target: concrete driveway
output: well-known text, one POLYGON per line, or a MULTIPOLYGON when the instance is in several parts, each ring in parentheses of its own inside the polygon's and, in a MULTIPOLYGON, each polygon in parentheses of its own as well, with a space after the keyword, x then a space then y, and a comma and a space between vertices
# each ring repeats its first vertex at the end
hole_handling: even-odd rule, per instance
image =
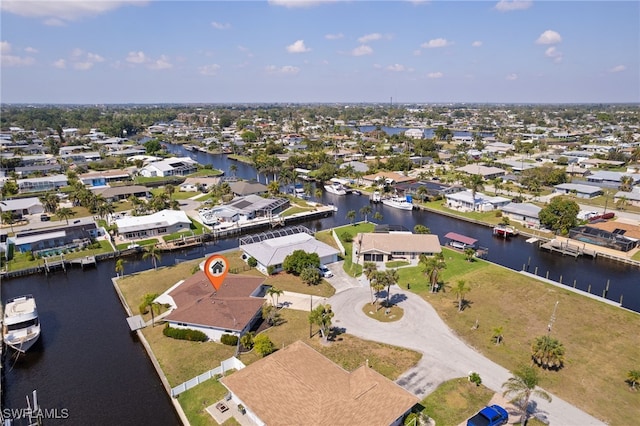
MULTIPOLYGON (((459 339, 440 318, 432 307, 420 297, 395 286, 391 288, 391 297, 397 300, 399 305, 404 311, 404 317, 397 322, 385 323, 378 322, 367 317, 362 310, 363 305, 370 302, 370 290, 356 283, 351 287, 338 292, 328 300, 335 313, 333 322, 334 326, 343 328, 349 333, 361 338, 408 348, 421 352, 423 356, 418 364, 404 373, 396 382, 421 399, 433 391, 442 382, 459 377, 466 377, 471 370, 479 373, 485 385, 496 392, 502 392, 501 385, 512 375, 509 371, 486 358, 459 339)), ((537 415, 548 420, 555 425, 601 425, 605 424, 557 397, 553 396, 552 403, 533 398, 537 406, 537 415)))

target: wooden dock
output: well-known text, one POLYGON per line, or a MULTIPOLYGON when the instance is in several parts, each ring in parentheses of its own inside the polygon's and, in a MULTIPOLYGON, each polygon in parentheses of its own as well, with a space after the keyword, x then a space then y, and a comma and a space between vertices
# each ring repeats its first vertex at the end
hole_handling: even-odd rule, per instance
POLYGON ((95 256, 85 256, 85 257, 74 259, 69 261, 70 264, 75 265, 80 265, 83 269, 86 267, 92 266, 96 266, 97 262, 95 256))
POLYGON ((555 253, 559 253, 563 255, 572 256, 576 258, 582 255, 586 255, 590 256, 594 258, 597 256, 597 252, 594 250, 586 248, 585 245, 572 244, 567 241, 562 241, 555 239, 553 239, 547 242, 540 241, 539 248, 555 253))

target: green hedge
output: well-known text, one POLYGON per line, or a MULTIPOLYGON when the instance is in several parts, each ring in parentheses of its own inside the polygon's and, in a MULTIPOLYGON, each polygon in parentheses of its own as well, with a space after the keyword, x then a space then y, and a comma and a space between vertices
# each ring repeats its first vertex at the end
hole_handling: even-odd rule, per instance
POLYGON ((232 346, 236 346, 238 342, 238 337, 234 335, 228 334, 223 334, 221 337, 221 343, 227 345, 232 346))
POLYGON ((171 328, 168 323, 163 330, 163 334, 168 337, 181 340, 196 341, 203 342, 209 340, 205 333, 197 330, 189 329, 171 328))

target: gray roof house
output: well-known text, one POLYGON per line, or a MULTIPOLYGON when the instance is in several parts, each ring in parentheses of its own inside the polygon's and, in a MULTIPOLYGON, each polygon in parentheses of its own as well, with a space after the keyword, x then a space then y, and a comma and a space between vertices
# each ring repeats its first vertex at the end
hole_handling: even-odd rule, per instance
POLYGON ((287 256, 298 250, 302 250, 308 253, 317 253, 322 264, 332 263, 337 261, 339 251, 332 247, 315 239, 312 235, 303 232, 295 234, 274 238, 258 242, 241 245, 240 248, 243 252, 246 258, 253 257, 258 261, 257 269, 266 274, 269 266, 273 267, 275 272, 282 271, 282 264, 287 256))
POLYGON ((150 177, 159 176, 163 177, 170 176, 182 176, 190 174, 196 171, 198 163, 189 157, 178 157, 174 158, 170 158, 154 162, 147 165, 140 169, 139 174, 145 177, 150 177))
POLYGON ((44 209, 43 205, 37 197, 29 197, 31 198, 12 199, 0 201, 0 211, 5 212, 9 211, 13 212, 13 216, 20 217, 24 215, 37 214, 43 213, 44 209))
POLYGON ((571 194, 575 193, 576 196, 580 198, 592 198, 603 194, 603 190, 596 186, 568 183, 556 185, 554 187, 554 192, 564 194, 571 194))
POLYGON ((353 249, 353 257, 356 263, 369 262, 385 262, 397 260, 407 261, 416 266, 421 254, 429 256, 442 252, 438 235, 428 234, 413 234, 409 232, 390 232, 388 233, 360 233, 354 238, 353 249))
POLYGON ((506 198, 498 196, 492 197, 476 191, 475 200, 471 191, 467 190, 444 195, 448 207, 464 211, 471 211, 475 210, 480 211, 490 211, 501 207, 511 202, 506 198))
POLYGON ((267 186, 258 182, 252 181, 237 181, 230 184, 231 191, 238 196, 242 196, 267 193, 268 189, 267 186))
POLYGON ((512 202, 500 208, 504 216, 508 217, 511 220, 519 222, 529 227, 538 228, 540 227, 539 214, 541 207, 530 203, 514 203, 512 202))

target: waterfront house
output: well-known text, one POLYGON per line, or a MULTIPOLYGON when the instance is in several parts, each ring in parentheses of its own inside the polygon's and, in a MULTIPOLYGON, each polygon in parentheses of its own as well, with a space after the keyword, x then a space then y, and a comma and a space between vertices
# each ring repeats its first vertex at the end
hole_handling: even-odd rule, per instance
POLYGON ((106 187, 95 189, 94 193, 102 196, 105 200, 113 202, 129 199, 132 196, 139 198, 150 198, 150 193, 147 187, 140 185, 128 185, 126 186, 106 187))
POLYGON ((598 196, 603 195, 603 191, 600 187, 594 186, 581 184, 567 183, 562 184, 554 185, 554 192, 562 194, 575 194, 579 198, 593 198, 598 196))
POLYGON ((175 157, 153 162, 146 165, 139 170, 139 175, 146 177, 158 177, 179 176, 183 176, 196 172, 198 163, 194 160, 188 157, 175 157))
POLYGON ((500 208, 504 217, 508 217, 510 220, 518 222, 528 227, 535 228, 540 228, 539 213, 541 209, 539 206, 529 203, 514 203, 512 202, 500 208))
POLYGON ((184 211, 168 210, 163 210, 152 214, 140 216, 126 216, 115 221, 119 235, 126 240, 146 238, 170 234, 180 231, 185 231, 190 229, 191 221, 184 211))
POLYGON ((232 201, 225 205, 227 207, 236 210, 240 216, 239 220, 248 220, 260 217, 271 217, 277 215, 290 207, 290 200, 286 198, 266 198, 256 195, 246 195, 248 196, 234 198, 232 201))
POLYGON ((234 195, 238 196, 257 195, 263 194, 268 192, 268 187, 265 185, 255 181, 237 181, 229 184, 230 188, 234 195))
POLYGON ((423 139, 424 137, 424 131, 423 129, 411 128, 412 129, 407 129, 404 133, 405 136, 412 139, 423 139))
POLYGON ((286 257, 298 249, 308 253, 317 253, 322 264, 327 264, 337 262, 339 251, 332 247, 324 243, 317 240, 311 235, 304 232, 300 232, 295 234, 272 238, 261 241, 244 244, 241 241, 240 249, 243 253, 243 258, 247 259, 253 257, 257 262, 256 268, 264 274, 268 274, 269 267, 273 268, 273 274, 283 270, 282 265, 286 257))
POLYGON ((381 264, 391 261, 406 261, 416 265, 421 255, 431 256, 441 252, 441 247, 439 239, 437 235, 429 234, 413 234, 409 232, 391 232, 387 233, 360 233, 354 238, 353 245, 353 258, 356 263, 373 262, 381 264))
POLYGON ((78 178, 85 186, 94 187, 103 187, 109 185, 110 183, 130 180, 131 176, 129 172, 125 170, 117 169, 119 170, 109 170, 85 173, 78 176, 78 178))
POLYGON ((14 237, 9 237, 9 242, 15 246, 15 250, 22 253, 30 251, 35 255, 44 255, 48 253, 52 254, 69 250, 79 249, 90 244, 91 240, 99 236, 101 232, 94 222, 87 223, 75 224, 53 228, 23 231, 17 232, 14 237))
POLYGON ((34 178, 19 179, 15 180, 18 185, 20 193, 24 193, 46 191, 54 191, 60 188, 68 185, 67 175, 62 174, 57 174, 57 175, 34 178))
POLYGON ((468 165, 461 167, 456 168, 456 171, 464 173, 468 175, 480 175, 484 179, 489 180, 498 177, 506 175, 506 170, 496 167, 488 167, 483 165, 475 164, 468 164, 468 165))
POLYGON ((154 300, 157 303, 169 305, 170 313, 163 318, 172 328, 194 329, 205 333, 210 340, 218 342, 223 334, 235 335, 239 337, 250 329, 261 317, 265 291, 264 282, 264 277, 230 274, 226 275, 220 287, 216 291, 202 269, 186 279, 179 282, 154 300))
POLYGON ((419 400, 415 396, 369 367, 368 363, 350 372, 341 367, 301 341, 297 341, 219 380, 230 392, 233 403, 242 405, 246 411, 246 416, 256 425, 368 425, 401 425, 404 418, 419 400))
POLYGON ((392 185, 398 183, 403 183, 415 181, 415 178, 409 176, 405 176, 401 174, 393 172, 379 172, 374 174, 363 176, 362 179, 365 184, 372 185, 392 185))
POLYGON ((34 197, 27 198, 11 199, 0 201, 0 211, 5 212, 12 212, 13 218, 20 218, 26 215, 40 214, 44 212, 44 207, 38 198, 34 197))
POLYGON ((475 197, 474 199, 472 191, 468 190, 447 194, 445 194, 446 205, 451 208, 463 211, 489 211, 501 208, 503 206, 511 202, 510 199, 498 196, 492 197, 476 191, 475 197))

